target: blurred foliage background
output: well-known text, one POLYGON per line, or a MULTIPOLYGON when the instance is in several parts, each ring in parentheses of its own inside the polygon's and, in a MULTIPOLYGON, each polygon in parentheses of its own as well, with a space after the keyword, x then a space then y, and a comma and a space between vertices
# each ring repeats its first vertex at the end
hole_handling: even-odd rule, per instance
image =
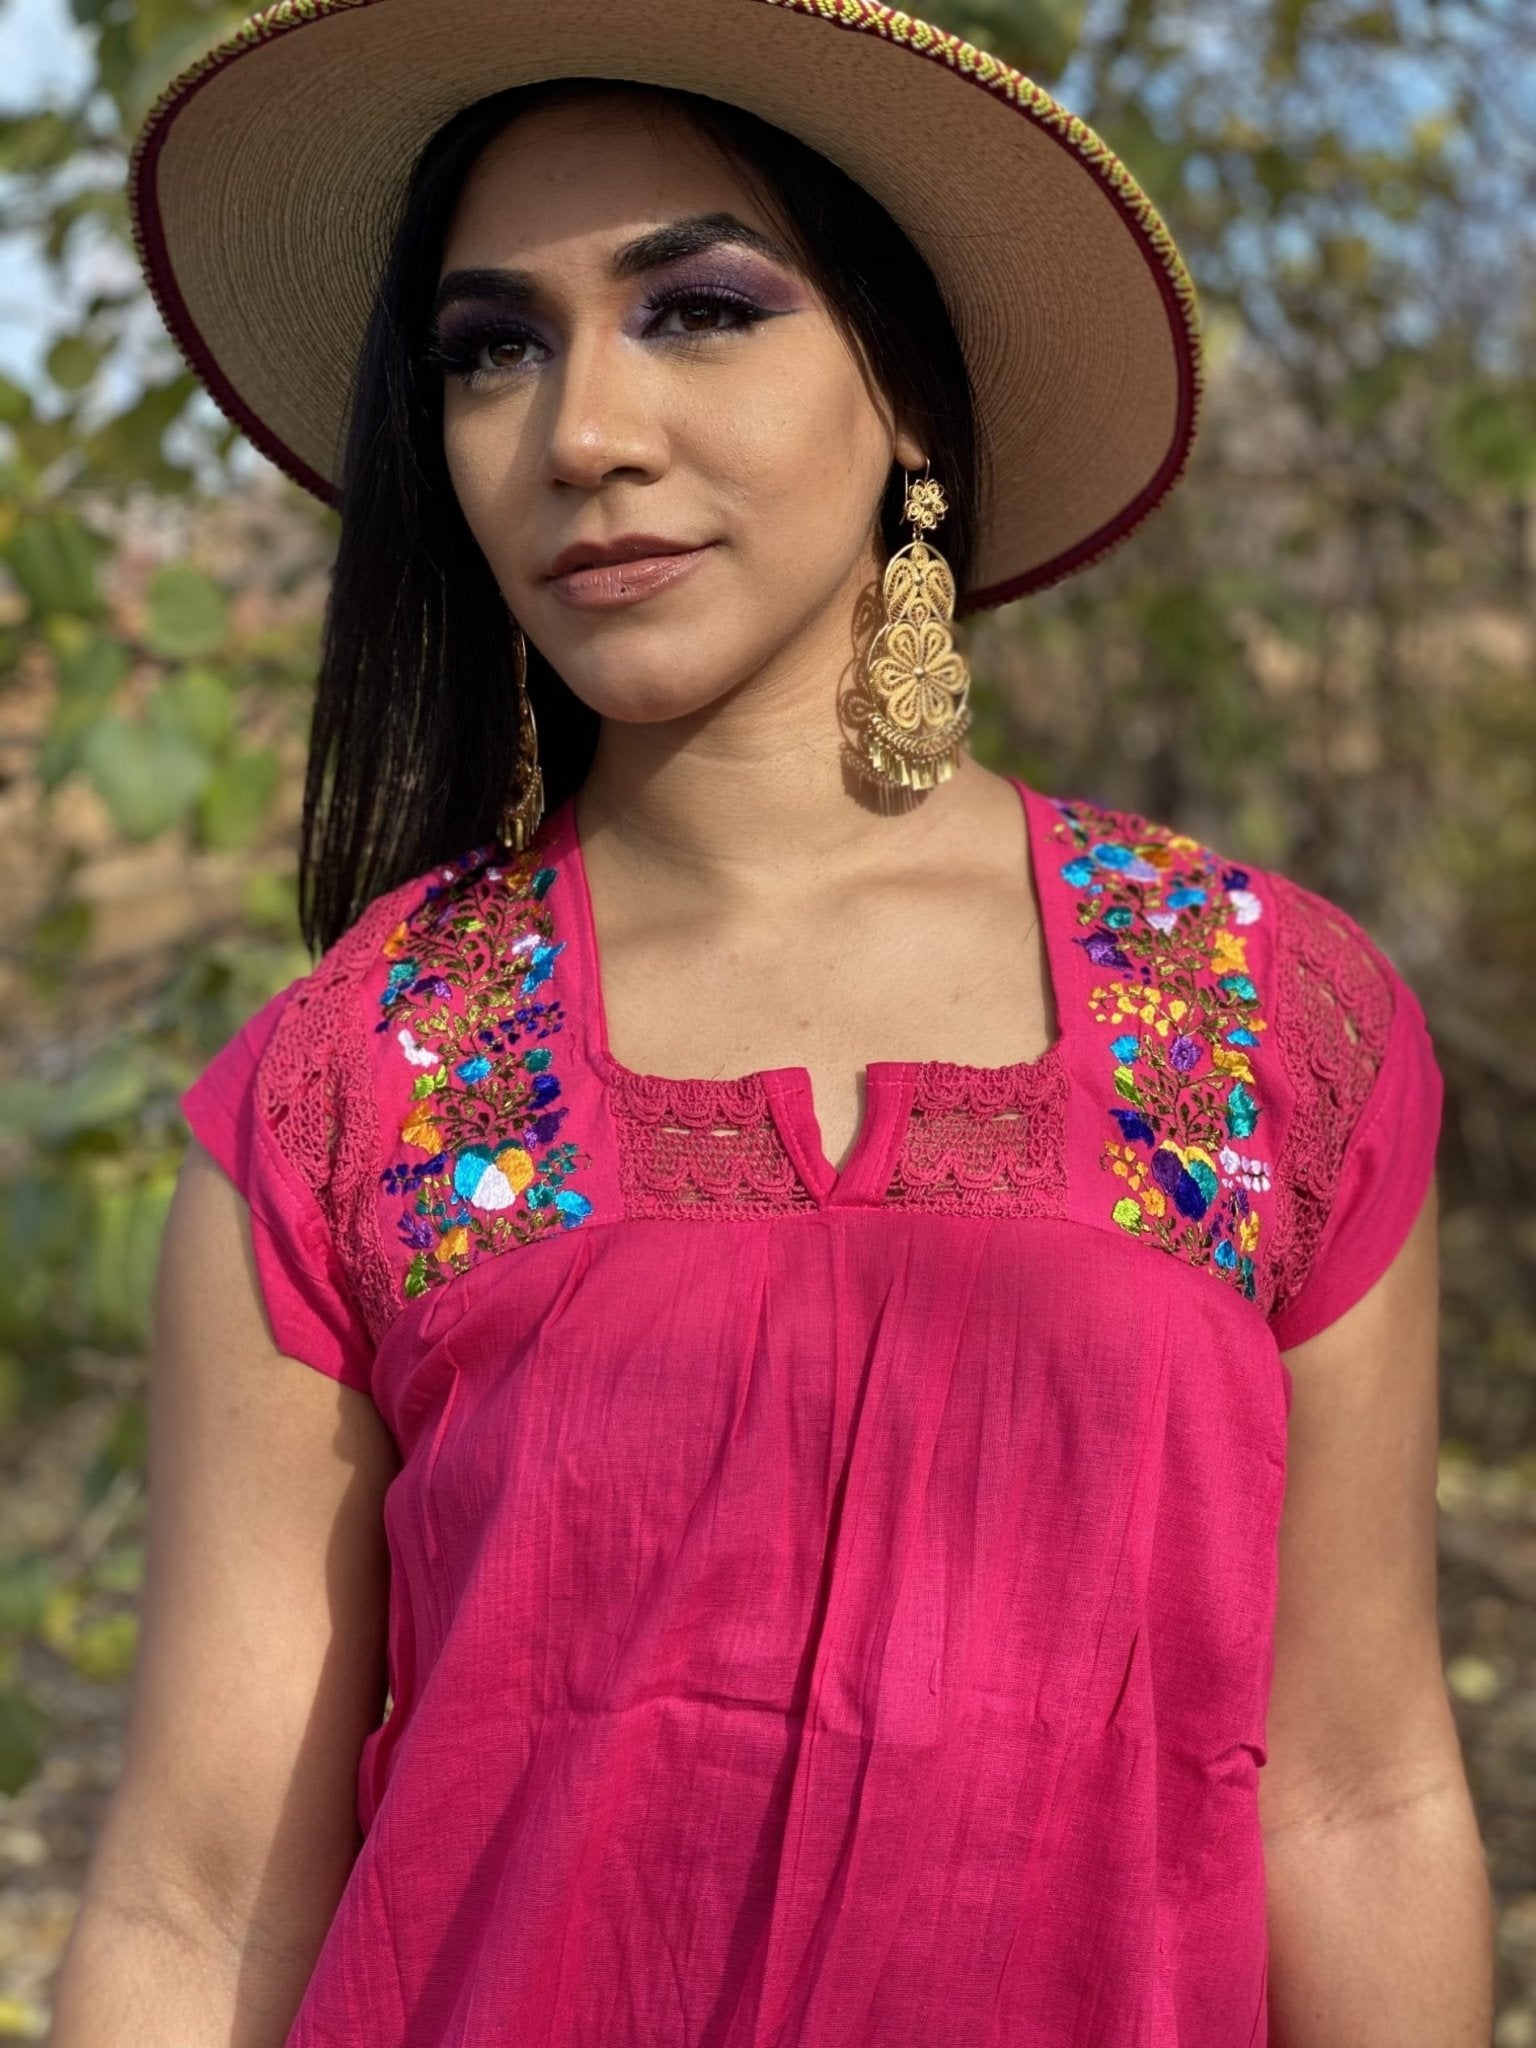
MULTIPOLYGON (((1212 375, 1203 436, 1189 479, 1134 541, 1089 573, 971 625, 980 754, 1045 788, 1137 808, 1322 890, 1370 928, 1421 994, 1448 1084, 1440 1167, 1445 1288, 1441 1548, 1445 1655, 1500 1909, 1498 2048, 1536 2048, 1536 633, 1536 12, 1519 0, 944 0, 931 15, 1019 64, 1105 132, 1169 217, 1203 293, 1212 375)), ((0 378, 0 1426, 0 2037, 36 2038, 100 1805, 114 1778, 142 1560, 144 1354, 158 1234, 186 1136, 175 1098, 261 999, 309 965, 294 919, 294 829, 332 521, 237 442, 163 337, 130 257, 123 183, 129 138, 165 80, 243 11, 209 0, 68 0, 87 76, 0 116, 0 250, 24 251, 52 342, 27 374, 0 378)))

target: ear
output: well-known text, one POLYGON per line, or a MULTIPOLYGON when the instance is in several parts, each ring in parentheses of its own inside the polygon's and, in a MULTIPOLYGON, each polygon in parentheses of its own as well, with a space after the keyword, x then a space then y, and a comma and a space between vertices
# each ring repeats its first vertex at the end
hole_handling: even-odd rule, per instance
POLYGON ((893 449, 893 460, 901 464, 905 469, 920 473, 929 459, 922 445, 913 434, 903 426, 896 434, 893 449))

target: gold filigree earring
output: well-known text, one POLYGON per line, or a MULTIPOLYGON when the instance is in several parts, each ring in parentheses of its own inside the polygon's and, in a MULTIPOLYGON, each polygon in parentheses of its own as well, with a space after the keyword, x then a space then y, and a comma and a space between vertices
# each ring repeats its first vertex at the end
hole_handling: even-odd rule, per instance
POLYGON ((942 488, 926 469, 914 484, 906 471, 905 516, 914 538, 891 556, 883 577, 884 620, 870 647, 865 670, 865 701, 861 708, 859 743, 846 749, 852 764, 866 777, 887 788, 929 789, 948 779, 956 769, 971 720, 967 699, 970 675, 965 658, 955 647, 951 627, 957 595, 953 574, 944 556, 921 537, 938 525, 948 509, 942 488))
POLYGON ((527 643, 521 628, 515 628, 519 739, 514 786, 501 814, 498 835, 501 846, 519 853, 529 844, 544 815, 545 795, 534 716, 527 685, 527 643))

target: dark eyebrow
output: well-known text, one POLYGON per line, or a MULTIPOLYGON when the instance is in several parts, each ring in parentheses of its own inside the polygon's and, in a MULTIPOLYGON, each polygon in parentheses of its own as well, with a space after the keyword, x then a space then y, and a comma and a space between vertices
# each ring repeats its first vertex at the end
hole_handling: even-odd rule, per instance
MULTIPOLYGON (((778 240, 752 227, 726 211, 683 217, 619 247, 610 259, 610 275, 619 282, 726 243, 746 247, 787 268, 796 269, 795 260, 778 240)), ((438 313, 455 300, 490 298, 519 307, 533 304, 539 295, 536 280, 531 272, 505 269, 475 269, 450 272, 437 288, 434 310, 438 313)))

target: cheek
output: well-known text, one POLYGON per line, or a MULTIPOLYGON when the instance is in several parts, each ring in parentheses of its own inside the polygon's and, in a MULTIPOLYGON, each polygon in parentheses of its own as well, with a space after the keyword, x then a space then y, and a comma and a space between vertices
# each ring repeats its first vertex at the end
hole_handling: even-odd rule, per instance
POLYGON ((866 523, 871 523, 889 462, 889 440, 855 369, 843 359, 782 379, 761 379, 745 384, 720 422, 715 467, 723 491, 738 513, 743 545, 758 558, 786 556, 804 564, 814 555, 835 577, 864 544, 866 523))
POLYGON ((497 544, 505 551, 511 510, 523 499, 516 480, 517 441, 503 420, 499 426, 493 409, 456 405, 450 396, 445 402, 443 426, 444 454, 451 484, 471 531, 494 568, 497 564, 497 544))

